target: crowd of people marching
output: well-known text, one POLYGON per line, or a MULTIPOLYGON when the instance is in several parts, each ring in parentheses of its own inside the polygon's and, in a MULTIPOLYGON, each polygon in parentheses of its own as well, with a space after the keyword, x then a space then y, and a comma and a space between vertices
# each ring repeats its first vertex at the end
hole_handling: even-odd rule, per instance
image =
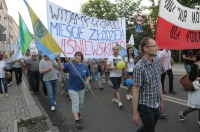
MULTIPOLYGON (((173 61, 170 50, 166 49, 160 50, 158 53, 158 47, 154 39, 147 37, 141 40, 139 47, 139 52, 137 56, 134 56, 133 49, 131 46, 127 45, 127 56, 123 59, 119 54, 119 47, 115 46, 112 48, 113 54, 106 59, 101 59, 97 58, 93 59, 86 59, 82 53, 78 51, 74 54, 74 58, 70 60, 70 58, 63 58, 59 56, 54 60, 51 59, 40 51, 36 55, 35 51, 31 54, 29 48, 22 58, 14 60, 10 59, 14 52, 4 52, 0 54, 0 83, 2 82, 3 86, 0 84, 0 97, 9 97, 8 92, 8 88, 13 84, 13 77, 15 74, 16 84, 19 85, 22 81, 22 72, 27 77, 28 83, 33 95, 37 95, 39 93, 40 83, 45 97, 48 97, 51 111, 56 111, 56 87, 59 85, 61 93, 65 92, 69 95, 71 102, 72 113, 76 123, 76 127, 80 130, 83 126, 81 122, 82 119, 80 111, 83 106, 85 91, 89 91, 92 88, 98 88, 102 90, 105 88, 102 84, 102 75, 105 74, 105 84, 110 80, 112 84, 113 94, 112 102, 117 103, 119 108, 123 108, 123 104, 121 100, 122 96, 119 91, 120 85, 123 80, 130 79, 132 80, 131 85, 128 85, 126 97, 127 100, 132 100, 133 108, 133 117, 134 124, 139 125, 139 118, 141 118, 143 125, 138 131, 151 132, 155 132, 155 126, 159 117, 164 118, 168 115, 162 113, 163 105, 163 94, 167 94, 164 84, 166 73, 169 77, 169 87, 168 91, 170 94, 174 94, 178 93, 174 90, 173 83, 173 70, 172 72, 173 61), (121 61, 125 61, 125 67, 120 69, 117 65, 121 61)), ((196 80, 200 81, 199 73, 200 65, 200 52, 195 52, 192 50, 184 50, 182 53, 182 57, 184 61, 184 65, 187 73, 189 74, 192 81, 196 80)), ((197 90, 193 92, 188 92, 188 108, 185 110, 180 112, 179 117, 181 121, 184 121, 186 115, 191 112, 199 109, 199 115, 198 124, 200 127, 200 90, 197 90)))

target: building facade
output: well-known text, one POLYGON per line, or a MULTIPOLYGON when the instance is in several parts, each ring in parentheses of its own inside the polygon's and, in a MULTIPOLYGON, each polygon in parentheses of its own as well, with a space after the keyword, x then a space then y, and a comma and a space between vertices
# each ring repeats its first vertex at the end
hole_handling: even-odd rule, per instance
POLYGON ((6 30, 1 33, 0 31, 0 35, 3 34, 5 34, 6 39, 4 39, 0 37, 1 38, 0 41, 0 51, 6 51, 10 52, 11 48, 11 45, 16 43, 17 39, 19 39, 19 27, 12 17, 13 16, 8 15, 8 10, 5 0, 0 0, 0 24, 1 24, 0 26, 3 26, 5 29, 6 30))

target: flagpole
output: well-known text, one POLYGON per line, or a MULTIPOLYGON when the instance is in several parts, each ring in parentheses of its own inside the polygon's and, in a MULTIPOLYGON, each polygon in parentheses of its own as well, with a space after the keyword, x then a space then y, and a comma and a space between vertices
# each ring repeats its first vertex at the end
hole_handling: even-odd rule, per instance
MULTIPOLYGON (((88 88, 89 90, 93 95, 100 105, 104 108, 104 106, 102 102, 100 100, 94 93, 90 87, 88 88)), ((69 60, 69 62, 75 71, 83 82, 85 83, 85 81, 81 76, 77 70, 71 62, 69 60)), ((68 58, 64 52, 62 50, 63 55, 64 53, 65 58, 68 58)), ((89 85, 89 84, 88 83, 88 85, 89 85)))

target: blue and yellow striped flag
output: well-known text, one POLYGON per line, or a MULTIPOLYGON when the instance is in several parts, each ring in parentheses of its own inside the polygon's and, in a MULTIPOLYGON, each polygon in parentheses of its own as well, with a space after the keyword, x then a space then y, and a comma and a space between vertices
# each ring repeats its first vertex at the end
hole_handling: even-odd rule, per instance
POLYGON ((27 2, 28 1, 24 0, 25 3, 27 7, 28 8, 32 23, 34 34, 35 41, 38 49, 42 51, 43 55, 46 55, 51 58, 53 59, 57 58, 55 57, 62 52, 62 50, 57 43, 50 33, 48 31, 41 21, 35 13, 27 2))

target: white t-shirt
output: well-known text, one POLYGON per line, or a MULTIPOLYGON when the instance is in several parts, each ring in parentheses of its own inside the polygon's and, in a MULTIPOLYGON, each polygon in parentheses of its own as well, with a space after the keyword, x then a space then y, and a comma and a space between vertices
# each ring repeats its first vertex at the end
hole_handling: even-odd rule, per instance
POLYGON ((131 58, 131 60, 130 58, 128 62, 128 57, 127 57, 123 60, 127 63, 127 67, 125 68, 127 68, 127 72, 133 72, 134 64, 134 59, 131 58))
POLYGON ((163 59, 163 63, 165 70, 168 70, 172 68, 170 61, 171 63, 171 52, 169 49, 167 53, 167 50, 163 49, 165 50, 162 50, 159 54, 159 58, 161 59, 162 58, 163 59))
POLYGON ((5 62, 4 61, 0 61, 0 78, 4 78, 5 76, 4 66, 6 66, 5 62))
MULTIPOLYGON (((112 55, 110 56, 109 56, 107 60, 107 64, 111 64, 111 68, 112 67, 116 66, 119 61, 122 61, 122 57, 118 55, 119 56, 115 57, 112 55)), ((121 77, 122 75, 122 69, 119 69, 115 70, 110 70, 110 77, 121 77)))
POLYGON ((25 54, 21 60, 21 62, 24 62, 31 58, 31 56, 27 56, 25 54))

